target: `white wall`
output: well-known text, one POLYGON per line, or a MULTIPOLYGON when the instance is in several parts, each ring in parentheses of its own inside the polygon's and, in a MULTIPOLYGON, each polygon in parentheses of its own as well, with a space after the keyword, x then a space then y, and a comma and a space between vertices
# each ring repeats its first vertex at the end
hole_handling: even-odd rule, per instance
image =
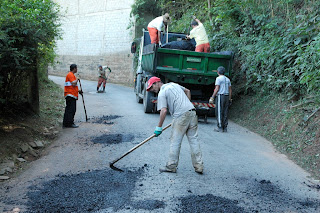
POLYGON ((82 77, 87 79, 96 80, 98 75, 97 70, 98 64, 107 65, 113 70, 109 77, 109 81, 119 83, 132 84, 133 79, 131 45, 134 33, 127 29, 130 19, 131 6, 135 0, 55 0, 61 7, 61 11, 64 16, 62 19, 62 35, 63 39, 57 41, 57 47, 56 52, 59 56, 58 59, 59 64, 49 69, 50 74, 60 75, 64 76, 69 70, 70 64, 75 63, 78 65, 78 71, 82 77))

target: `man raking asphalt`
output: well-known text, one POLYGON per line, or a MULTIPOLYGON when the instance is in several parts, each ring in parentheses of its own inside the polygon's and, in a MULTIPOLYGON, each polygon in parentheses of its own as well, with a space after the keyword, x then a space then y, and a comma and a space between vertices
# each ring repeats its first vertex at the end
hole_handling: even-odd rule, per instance
MULTIPOLYGON (((114 166, 114 164, 129 154, 133 151, 135 150, 150 140, 155 137, 157 137, 157 134, 154 134, 152 135, 137 145, 121 156, 113 161, 109 163, 110 168, 114 170, 123 172, 124 171, 114 166)), ((172 125, 170 124, 168 125, 164 128, 163 128, 162 132, 163 131, 170 127, 172 125)))

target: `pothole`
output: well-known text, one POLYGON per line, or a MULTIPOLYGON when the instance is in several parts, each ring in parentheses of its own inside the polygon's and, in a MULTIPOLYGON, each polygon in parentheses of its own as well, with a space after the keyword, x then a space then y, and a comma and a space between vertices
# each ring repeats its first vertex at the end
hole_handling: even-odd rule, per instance
POLYGON ((106 144, 116 144, 124 142, 132 142, 134 139, 135 138, 133 134, 103 134, 103 135, 96 137, 91 140, 93 143, 106 144))
POLYGON ((239 201, 227 199, 222 197, 215 196, 211 194, 207 194, 205 195, 192 195, 185 197, 183 197, 179 199, 181 203, 180 205, 180 209, 178 212, 189 213, 193 213, 214 212, 226 212, 241 213, 245 213, 246 211, 241 207, 237 206, 239 201))
POLYGON ((115 122, 110 121, 116 119, 120 117, 121 117, 123 116, 115 115, 104 115, 106 116, 98 117, 93 117, 89 119, 91 123, 105 124, 109 124, 109 125, 114 123, 115 122))

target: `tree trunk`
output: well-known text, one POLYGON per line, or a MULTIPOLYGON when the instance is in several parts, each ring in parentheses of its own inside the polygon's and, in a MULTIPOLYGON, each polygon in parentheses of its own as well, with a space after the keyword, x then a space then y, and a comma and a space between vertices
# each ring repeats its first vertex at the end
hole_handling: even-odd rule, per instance
POLYGON ((211 27, 213 24, 212 17, 210 13, 211 7, 211 0, 207 0, 208 4, 208 15, 210 22, 211 27))
POLYGON ((38 72, 36 68, 34 68, 34 71, 33 69, 31 73, 30 71, 29 80, 29 90, 28 99, 28 103, 30 106, 30 108, 34 113, 39 114, 40 109, 39 108, 39 87, 38 76, 38 72))

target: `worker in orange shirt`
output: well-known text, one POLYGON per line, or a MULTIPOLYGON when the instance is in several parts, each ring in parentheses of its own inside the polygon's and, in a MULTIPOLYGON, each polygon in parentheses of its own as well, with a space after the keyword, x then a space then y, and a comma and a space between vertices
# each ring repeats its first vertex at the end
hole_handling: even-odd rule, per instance
POLYGON ((79 80, 75 75, 76 72, 77 74, 77 65, 75 64, 71 64, 70 67, 70 71, 67 75, 65 81, 64 92, 64 96, 66 100, 66 104, 64 116, 63 121, 63 127, 70 128, 75 128, 80 127, 74 123, 74 116, 76 112, 76 102, 78 99, 78 93, 82 94, 81 90, 79 91, 77 84, 79 80))
POLYGON ((165 27, 165 31, 167 26, 170 21, 170 17, 168 13, 164 14, 166 15, 160 16, 152 20, 148 25, 148 29, 151 41, 151 43, 159 44, 161 47, 161 40, 160 42, 161 37, 160 36, 162 27, 165 27))

